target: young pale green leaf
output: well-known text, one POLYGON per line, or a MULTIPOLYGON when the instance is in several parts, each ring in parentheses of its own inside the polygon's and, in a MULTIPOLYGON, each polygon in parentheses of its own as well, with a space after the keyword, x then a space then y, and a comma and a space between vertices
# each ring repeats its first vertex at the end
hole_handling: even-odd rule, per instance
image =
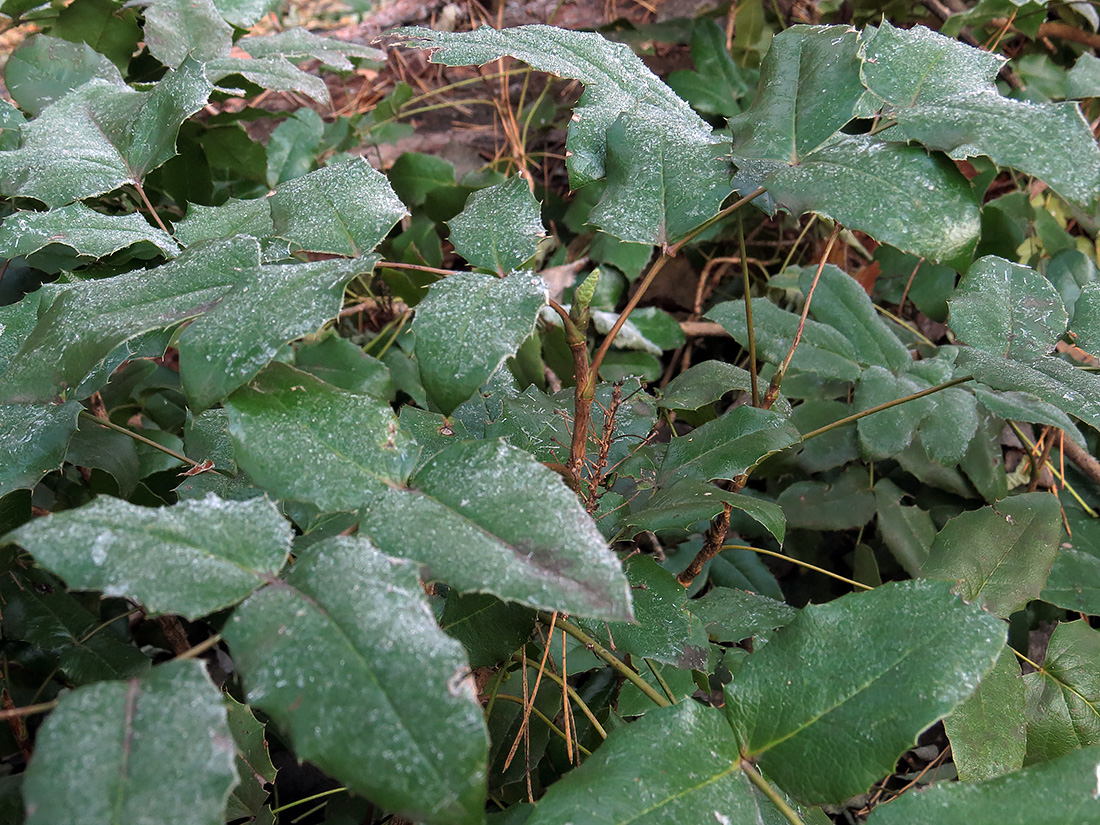
POLYGON ((806 606, 792 623, 776 632, 766 646, 750 656, 734 682, 726 687, 726 708, 744 756, 757 757, 768 777, 793 796, 808 802, 838 802, 863 791, 893 768, 899 755, 912 745, 919 733, 970 694, 1004 647, 1005 629, 1000 619, 951 595, 948 583, 917 580, 883 585, 873 591, 845 596, 827 604, 806 606), (850 754, 842 763, 822 763, 820 755, 844 746, 850 754), (852 740, 852 731, 874 731, 873 735, 852 740))
POLYGON ((439 630, 424 597, 415 565, 384 556, 362 538, 331 538, 314 547, 296 563, 286 579, 256 593, 235 611, 223 632, 243 677, 250 704, 266 712, 287 735, 298 754, 353 790, 390 810, 433 825, 474 825, 483 821, 487 743, 481 708, 460 645, 439 630), (328 673, 318 675, 316 663, 324 662, 328 673))
POLYGON ((118 69, 109 59, 82 42, 76 43, 38 33, 26 39, 10 56, 4 65, 4 81, 11 98, 26 112, 37 117, 44 108, 90 80, 97 78, 118 86, 124 85, 124 81, 118 69))
POLYGON ((772 411, 745 405, 736 408, 717 419, 706 423, 685 435, 674 438, 669 445, 658 475, 658 484, 665 485, 675 478, 690 478, 705 481, 716 479, 730 479, 747 472, 768 456, 799 442, 801 437, 784 416, 772 411))
POLYGON ((671 707, 651 710, 636 722, 613 730, 605 743, 581 765, 550 787, 526 825, 565 825, 582 822, 592 825, 655 825, 659 823, 760 822, 759 804, 739 766, 737 745, 719 711, 688 700, 671 707))
POLYGON ((65 591, 57 579, 34 567, 15 575, 7 576, 0 580, 0 595, 3 599, 3 631, 6 638, 25 640, 53 658, 68 684, 79 685, 105 680, 126 678, 147 671, 151 664, 149 658, 119 634, 105 629, 98 613, 93 614, 71 594, 65 591))
POLYGON ((772 170, 799 163, 809 154, 829 141, 853 116, 857 104, 864 93, 859 74, 858 33, 853 29, 840 26, 797 26, 790 27, 773 38, 762 65, 757 93, 749 109, 729 122, 733 138, 733 162, 739 167, 734 185, 743 195, 763 184, 763 177, 772 170))
POLYGON ((44 474, 61 466, 71 437, 77 426, 77 417, 82 408, 79 403, 71 401, 61 405, 0 405, 0 431, 5 435, 0 441, 0 497, 14 490, 33 488, 44 474))
POLYGON ((395 224, 407 211, 390 186, 385 176, 375 170, 361 157, 323 168, 280 185, 269 199, 276 234, 303 250, 356 257, 366 254, 381 242, 395 224))
POLYGON ((731 364, 716 360, 708 360, 695 365, 677 375, 665 388, 658 403, 661 408, 676 410, 696 410, 719 399, 728 392, 751 390, 751 378, 749 372, 731 364))
POLYGON ((221 693, 212 683, 201 661, 187 660, 164 663, 139 678, 90 684, 63 696, 38 733, 33 760, 28 767, 23 786, 28 825, 123 825, 139 822, 170 822, 182 825, 221 825, 229 793, 238 782, 233 745, 221 693))
POLYGON ((0 228, 0 254, 8 258, 31 254, 51 244, 61 244, 74 250, 78 255, 101 258, 137 243, 145 242, 153 245, 171 259, 180 253, 179 245, 165 232, 152 226, 138 213, 123 215, 106 215, 95 211, 78 202, 44 212, 18 211, 6 218, 0 228))
MULTIPOLYGON (((827 264, 822 270, 812 300, 812 313, 815 319, 843 333, 855 350, 857 360, 862 366, 881 365, 895 371, 904 371, 912 362, 912 357, 904 344, 883 320, 859 282, 832 264, 827 264)), ((804 294, 808 294, 816 272, 815 268, 807 267, 801 270, 799 286, 804 294)))
POLYGON ((280 497, 310 502, 325 511, 352 510, 389 488, 403 484, 416 461, 417 445, 403 432, 390 406, 375 398, 339 390, 307 373, 276 362, 263 371, 252 385, 238 390, 226 402, 230 417, 230 432, 239 465, 255 483, 280 497))
POLYGON ((604 622, 593 620, 577 620, 582 627, 605 646, 638 657, 651 659, 689 670, 706 670, 708 654, 708 638, 702 622, 685 609, 687 593, 670 572, 660 567, 652 557, 636 555, 624 564, 631 587, 635 622, 604 622))
POLYGON ((1058 358, 1043 357, 1025 362, 1013 359, 1002 358, 978 349, 961 348, 959 358, 959 367, 974 374, 977 380, 996 390, 1017 391, 1033 395, 1097 429, 1100 429, 1100 377, 1080 369, 1058 358))
POLYGON ((969 264, 980 233, 980 211, 968 181, 949 160, 917 146, 884 142, 864 135, 841 136, 805 158, 798 166, 779 168, 764 180, 777 205, 796 215, 811 211, 838 221, 848 227, 865 231, 881 242, 957 269, 969 264))
POLYGON ((992 256, 986 256, 975 262, 969 269, 949 302, 950 312, 949 324, 959 338, 971 346, 1003 357, 1026 361, 1049 353, 1065 331, 1068 318, 1062 299, 1050 281, 1033 269, 992 256))
POLYGON ((245 36, 235 43, 253 58, 280 56, 295 62, 318 60, 323 67, 336 71, 351 71, 354 67, 348 58, 352 57, 384 62, 387 56, 383 51, 358 43, 317 35, 304 28, 298 27, 272 34, 245 36))
POLYGON ((540 310, 548 299, 548 290, 540 276, 519 270, 504 278, 473 272, 455 274, 433 284, 418 307, 412 327, 416 337, 416 353, 422 381, 435 405, 446 414, 450 414, 482 385, 507 357, 514 355, 521 345, 532 333, 540 310))
POLYGON ((1024 711, 1025 703, 1025 687, 1020 675, 1020 667, 1012 650, 1007 647, 1002 650, 993 669, 984 676, 977 690, 943 721, 950 741, 953 759, 962 781, 991 779, 1020 769, 1023 765, 1026 748, 1024 711))
POLYGON ((715 214, 730 190, 720 152, 721 142, 692 108, 663 84, 625 44, 610 42, 598 34, 541 26, 523 26, 499 31, 486 26, 470 32, 439 32, 421 28, 400 29, 396 33, 409 45, 434 50, 430 60, 452 66, 479 64, 510 55, 541 71, 580 81, 585 87, 569 125, 567 144, 571 188, 577 189, 606 176, 614 193, 606 192, 593 213, 593 221, 606 232, 627 241, 654 244, 674 241, 715 214), (632 210, 623 211, 626 203, 634 203, 632 210))
MULTIPOLYGON (((894 457, 909 446, 920 422, 937 408, 936 401, 927 396, 862 418, 857 424, 860 443, 865 459, 878 460, 894 457)), ((918 392, 926 388, 924 383, 910 376, 893 374, 881 366, 873 366, 863 371, 854 396, 854 405, 859 412, 918 392)))
POLYGON ((21 148, 0 153, 0 191, 9 196, 33 197, 53 207, 109 192, 125 184, 140 184, 147 173, 173 156, 179 125, 206 104, 213 87, 200 64, 188 59, 177 71, 171 71, 147 91, 138 91, 95 78, 43 110, 40 116, 23 127, 21 148))
POLYGON ((1086 620, 1058 623, 1050 638, 1042 671, 1026 674, 1023 679, 1027 689, 1025 711, 1027 730, 1027 764, 1054 759, 1077 749, 1100 744, 1100 633, 1089 626, 1086 620))
POLYGON ((270 787, 275 781, 277 772, 271 760, 265 735, 265 725, 256 718, 249 706, 237 701, 226 692, 224 696, 226 707, 228 724, 236 746, 236 766, 240 782, 231 795, 226 807, 225 818, 227 822, 243 819, 260 825, 265 822, 274 825, 274 818, 266 804, 271 795, 270 787))
POLYGON ((946 151, 958 159, 982 154, 991 158, 996 165, 1011 167, 1040 178, 1065 198, 1084 207, 1095 202, 1100 184, 1100 150, 1076 103, 1037 104, 1004 98, 993 83, 1004 58, 965 45, 923 27, 899 30, 885 21, 865 46, 863 77, 870 91, 890 104, 902 134, 931 148, 946 151))
POLYGON ((259 246, 253 239, 239 238, 197 246, 173 261, 150 270, 139 270, 107 279, 87 281, 56 287, 55 297, 0 379, 0 402, 48 402, 78 387, 100 361, 122 344, 146 332, 166 328, 207 311, 236 281, 259 264, 259 246))
POLYGON ((724 503, 744 513, 764 527, 782 545, 786 525, 782 509, 776 503, 742 494, 731 493, 713 485, 688 478, 676 482, 654 494, 642 508, 626 517, 623 522, 637 531, 687 531, 691 525, 710 520, 723 510, 724 503))
POLYGON ((539 203, 535 200, 527 183, 522 176, 516 175, 504 182, 473 193, 460 214, 448 222, 450 229, 450 239, 456 251, 473 266, 496 272, 499 276, 503 276, 534 256, 539 240, 546 235, 541 219, 539 203))
POLYGON ((123 596, 139 602, 152 612, 177 614, 190 618, 198 618, 238 602, 281 568, 290 549, 290 526, 266 498, 234 503, 209 494, 205 499, 159 508, 140 507, 112 497, 102 497, 85 506, 34 520, 12 533, 10 537, 28 550, 40 563, 63 578, 74 589, 103 591, 106 595, 123 596))
POLYGON ((253 59, 220 56, 205 63, 207 75, 214 84, 233 75, 239 75, 261 87, 273 91, 296 92, 307 96, 323 105, 329 105, 330 99, 328 88, 323 79, 314 74, 304 71, 282 56, 275 56, 253 59))
POLYGON ((354 276, 370 272, 379 256, 370 255, 350 260, 333 259, 296 264, 259 267, 239 281, 213 309, 187 327, 178 340, 180 376, 193 411, 198 413, 224 398, 259 372, 287 342, 314 332, 338 315, 345 285, 354 276))
POLYGON ((529 454, 499 442, 457 442, 440 452, 415 474, 408 491, 392 489, 370 501, 361 513, 360 529, 386 552, 425 564, 431 576, 461 591, 485 592, 540 608, 613 621, 629 621, 632 617, 629 587, 617 558, 608 548, 599 530, 558 475, 535 461, 529 454))
POLYGON ((1100 747, 1079 750, 1060 759, 1033 766, 1023 771, 980 782, 940 782, 926 790, 903 794, 891 804, 877 807, 869 819, 870 825, 909 825, 920 822, 934 822, 938 825, 1030 825, 1039 821, 1047 825, 1091 825, 1100 820, 1100 800, 1096 793, 1097 769, 1100 764, 1100 747))
POLYGON ((1057 497, 1048 493, 1034 492, 1012 497, 979 510, 965 512, 948 522, 936 537, 922 571, 923 577, 958 580, 960 593, 969 601, 976 601, 995 614, 1005 618, 1039 596, 1056 555, 1062 527, 1060 506, 1057 497))

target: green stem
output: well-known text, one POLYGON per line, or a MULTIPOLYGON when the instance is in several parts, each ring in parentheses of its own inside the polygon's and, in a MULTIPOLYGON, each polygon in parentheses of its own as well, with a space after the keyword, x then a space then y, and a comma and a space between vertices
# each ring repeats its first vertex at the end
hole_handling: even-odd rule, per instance
POLYGON ((798 814, 783 797, 758 771, 747 759, 741 758, 740 767, 751 783, 769 799, 792 825, 806 825, 798 814))
POLYGON ((919 392, 890 401, 851 415, 802 435, 802 441, 804 442, 838 428, 855 422, 865 417, 938 392, 974 380, 974 375, 966 375, 919 392))
POLYGON ((271 810, 270 813, 276 814, 313 801, 339 793, 348 791, 347 787, 337 787, 339 788, 330 789, 302 799, 296 800, 271 810))
MULTIPOLYGON (((602 739, 607 739, 607 733, 592 711, 571 686, 564 684, 570 698, 578 706, 602 739)), ((512 660, 525 663, 529 667, 538 668, 540 664, 517 653, 513 655, 512 660)), ((551 672, 547 671, 543 674, 561 687, 564 679, 551 672)), ((556 624, 560 625, 561 619, 559 618, 556 624)))
MULTIPOLYGON (((203 463, 194 460, 126 428, 82 410, 79 414, 80 418, 93 422, 105 428, 124 434, 132 439, 162 452, 191 467, 198 467, 203 463)), ((227 475, 221 471, 213 468, 214 472, 224 475, 227 475)))
MULTIPOLYGON (((650 685, 637 673, 604 647, 597 641, 571 622, 558 617, 556 621, 556 626, 576 639, 635 686, 652 701, 660 707, 669 707, 672 703, 650 685)), ((540 615, 540 619, 547 623, 550 621, 540 615)))
POLYGON ((760 403, 758 387, 758 382, 756 352, 751 290, 743 221, 743 217, 739 216, 738 228, 739 242, 745 303, 747 329, 748 333, 749 367, 751 382, 752 407, 758 407, 760 403))
POLYGON ((677 700, 675 695, 666 681, 659 672, 649 658, 643 658, 643 660, 649 668, 655 679, 665 694, 672 704, 676 704, 677 700))

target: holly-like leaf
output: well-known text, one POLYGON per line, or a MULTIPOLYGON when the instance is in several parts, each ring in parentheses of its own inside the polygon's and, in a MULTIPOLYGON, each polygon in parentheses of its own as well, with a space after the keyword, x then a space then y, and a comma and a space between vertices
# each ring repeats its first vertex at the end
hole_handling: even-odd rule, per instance
POLYGON ((596 753, 552 786, 539 803, 527 825, 565 825, 582 821, 591 825, 625 825, 642 822, 760 822, 760 806, 740 768, 737 745, 719 711, 688 700, 668 708, 652 709, 636 722, 615 729, 596 753), (715 820, 714 811, 719 811, 723 817, 715 820))
POLYGON ((1094 747, 1080 750, 1056 760, 1033 766, 1023 771, 980 782, 941 782, 926 790, 901 795, 894 804, 877 807, 868 820, 871 825, 906 825, 917 822, 935 822, 939 825, 1021 825, 1041 821, 1049 825, 1090 825, 1100 819, 1100 799, 1096 794, 1096 767, 1100 760, 1100 748, 1094 747))
POLYGON ((352 57, 382 62, 386 60, 386 54, 380 50, 361 44, 315 34, 304 28, 297 27, 272 34, 248 36, 240 39, 236 44, 254 58, 279 56, 295 62, 318 60, 323 67, 335 71, 351 71, 354 67, 348 58, 352 57))
POLYGON ((726 587, 715 587, 700 599, 693 599, 687 602, 687 608, 704 622, 709 635, 719 642, 736 643, 760 633, 787 625, 798 615, 798 611, 783 602, 743 590, 726 587))
POLYGON ((751 376, 747 371, 731 364, 715 360, 708 360, 695 365, 682 372, 670 382, 661 395, 659 406, 667 409, 680 410, 696 410, 719 399, 728 392, 737 391, 745 391, 751 389, 751 376))
POLYGON ((413 329, 416 335, 416 352, 423 383, 433 401, 445 414, 449 414, 476 391, 508 356, 514 355, 524 341, 532 334, 539 311, 548 299, 548 290, 541 277, 520 270, 503 279, 480 273, 459 273, 432 284, 425 299, 417 306, 413 329))
POLYGON ((270 787, 275 781, 277 772, 269 756, 264 724, 257 719, 248 705, 240 703, 226 692, 225 697, 228 724, 236 746, 236 769, 241 782, 234 790, 227 804, 225 815, 226 822, 244 818, 258 824, 263 822, 274 823, 274 818, 266 804, 270 796, 270 787))
POLYGON ((26 39, 10 56, 4 65, 4 81, 11 98, 25 111, 36 117, 47 106, 92 79, 96 78, 121 87, 124 82, 119 70, 108 58, 94 50, 85 43, 75 43, 55 37, 38 34, 26 39))
POLYGON ((1051 636, 1041 671, 1026 674, 1023 678, 1027 691, 1025 710, 1027 729, 1027 764, 1053 759, 1080 748, 1100 745, 1100 632, 1091 628, 1085 620, 1058 623, 1051 636))
POLYGON ((299 559, 286 578, 254 594, 234 614, 223 632, 245 681, 249 703, 267 713, 288 736, 297 753, 349 787, 391 811, 437 825, 474 825, 483 821, 487 741, 480 705, 460 645, 440 631, 425 601, 415 565, 387 557, 362 538, 330 538, 299 559), (317 679, 316 662, 324 661, 330 673, 317 679))
POLYGON ((1026 739, 1024 715, 1025 687, 1020 677, 1020 667, 1013 652, 1007 646, 1000 655, 994 668, 985 675, 977 690, 943 721, 951 743, 952 755, 961 779, 967 782, 992 778, 1020 769, 1023 765, 1026 748, 1026 739))
POLYGON ((0 228, 0 254, 8 258, 31 254, 51 244, 61 244, 74 250, 78 255, 101 258, 137 243, 150 243, 170 258, 180 253, 179 245, 164 231, 152 226, 138 213, 123 215, 107 215, 97 212, 78 202, 44 212, 18 211, 6 218, 0 228))
POLYGON ((59 406, 23 405, 0 405, 0 431, 5 435, 0 441, 0 497, 14 490, 33 488, 45 473, 59 468, 64 458, 71 437, 76 428, 81 405, 76 402, 68 402, 59 406))
POLYGON ((951 595, 947 582, 909 581, 883 585, 870 592, 848 595, 827 604, 806 606, 792 623, 777 631, 763 648, 750 656, 734 681, 726 687, 726 708, 744 757, 756 757, 768 777, 793 796, 808 802, 838 802, 863 791, 893 768, 899 755, 914 744, 917 734, 964 699, 993 664, 1004 644, 1005 626, 992 615, 951 595), (822 763, 819 756, 843 745, 851 754, 843 763, 822 763), (849 732, 865 728, 873 719, 874 735, 853 742, 849 732))
POLYGON ((534 256, 539 240, 546 235, 541 219, 539 205, 523 177, 517 175, 504 182, 473 193, 460 214, 450 221, 450 239, 456 251, 473 266, 496 272, 499 276, 503 276, 534 256))
POLYGON ((234 750, 221 693, 212 683, 201 661, 186 660, 164 663, 139 678, 98 683, 81 687, 63 696, 38 733, 33 760, 27 770, 23 786, 28 825, 97 825, 146 821, 173 822, 182 825, 214 825, 223 822, 227 799, 238 778, 234 765, 234 750), (59 777, 80 777, 80 782, 59 781, 59 777))
POLYGON ((937 536, 922 570, 924 577, 956 580, 960 582, 959 591, 967 600, 984 604, 987 609, 1004 618, 1039 596, 1058 550, 1058 543, 1062 527, 1060 506, 1056 497, 1048 493, 1035 492, 1015 496, 979 510, 965 512, 950 521, 937 536))
POLYGON ((375 398, 339 390, 307 373, 277 362, 268 367, 252 385, 238 390, 225 402, 230 414, 230 431, 239 465, 257 484, 280 497, 309 502, 326 511, 352 510, 385 490, 403 484, 415 463, 417 451, 415 442, 403 432, 390 406, 375 398))
POLYGON ((1071 328, 1071 333, 1077 346, 1089 352, 1100 352, 1100 282, 1092 282, 1085 285, 1074 306, 1074 312, 1071 328))
POLYGON ((915 577, 919 575, 936 535, 936 528, 929 512, 916 506, 902 505, 901 501, 905 494, 900 488, 888 479, 880 479, 875 485, 874 490, 877 513, 877 526, 884 543, 901 566, 911 575, 915 577))
POLYGON ((541 26, 524 26, 498 31, 486 26, 470 32, 443 32, 414 27, 396 31, 407 45, 434 50, 430 60, 452 66, 486 63, 507 55, 521 60, 537 70, 580 81, 585 87, 569 125, 567 144, 571 188, 578 189, 606 176, 610 185, 590 217, 599 228, 625 241, 653 244, 673 242, 716 213, 729 191, 719 140, 709 126, 646 67, 627 45, 606 40, 598 34, 541 26))
POLYGON ((108 279, 86 281, 54 288, 56 296, 1 377, 0 401, 24 403, 52 401, 56 396, 76 389, 100 361, 122 344, 146 332, 166 328, 206 311, 237 281, 259 264, 259 245, 252 239, 236 238, 195 247, 169 263, 150 270, 140 270, 108 279))
POLYGON ((323 105, 331 103, 328 88, 323 79, 314 74, 304 71, 285 58, 277 55, 269 57, 250 59, 220 56, 206 63, 207 76, 216 83, 231 75, 239 75, 261 87, 273 91, 296 92, 307 96, 323 105))
POLYGON ((688 478, 676 482, 654 494, 642 508, 626 517, 623 522, 637 530, 664 531, 686 531, 691 525, 710 520, 723 510, 723 505, 728 504, 746 514, 767 529, 778 542, 782 544, 785 532, 785 521, 782 509, 776 503, 742 494, 731 493, 713 485, 688 478))
POLYGON ((763 180, 776 204, 796 216, 810 211, 835 219, 846 226, 868 232, 879 241, 934 261, 960 268, 969 263, 980 233, 980 211, 969 183, 949 160, 919 147, 898 143, 885 143, 864 135, 841 136, 803 159, 799 165, 779 168, 763 180))
POLYGON ((161 508, 140 507, 112 497, 102 497, 85 506, 33 520, 10 535, 42 564, 60 576, 74 589, 95 590, 136 600, 153 612, 177 614, 194 619, 238 602, 282 567, 290 548, 290 527, 270 502, 263 498, 244 502, 229 502, 210 494, 204 499, 161 508))
POLYGON ((390 186, 385 176, 375 170, 361 157, 323 168, 280 185, 269 199, 276 234, 304 250, 356 257, 366 254, 381 242, 394 225, 407 211, 390 186))
POLYGON ((899 29, 884 21, 866 45, 862 73, 868 89, 888 103, 903 135, 932 149, 944 150, 957 159, 984 154, 1000 166, 1011 167, 1040 178, 1066 199, 1085 207, 1095 202, 1100 184, 1100 150, 1076 103, 1030 103, 1002 97, 994 81, 1004 59, 923 28, 899 29))
POLYGON ((855 529, 863 527, 875 514, 875 499, 866 473, 856 466, 852 466, 831 483, 820 481, 802 481, 790 485, 778 496, 778 503, 782 508, 790 527, 820 531, 855 529))
POLYGON ((247 200, 231 199, 220 206, 210 207, 194 204, 189 205, 186 217, 175 225, 175 239, 186 247, 202 241, 225 238, 240 234, 261 238, 265 238, 274 234, 270 202, 266 197, 247 200))
POLYGON ((96 78, 45 108, 40 116, 23 127, 21 148, 0 153, 0 191, 9 196, 34 197, 52 208, 108 192, 126 184, 140 184, 147 173, 174 156, 178 126, 206 104, 213 87, 200 64, 189 59, 146 91, 138 91, 96 78))
POLYGON ((961 340, 973 347, 1004 357, 1025 361, 1049 353, 1065 331, 1068 318, 1062 299, 1049 280, 1031 268, 991 256, 986 256, 975 262, 967 272, 949 303, 951 328, 961 340))
POLYGON ((178 339, 180 376, 194 412, 200 412, 223 398, 256 375, 286 343, 313 332, 338 315, 345 285, 356 275, 370 272, 379 257, 371 255, 351 260, 332 259, 298 264, 259 267, 239 281, 212 310, 190 325, 178 339))
POLYGON ((196 60, 205 63, 228 54, 232 46, 233 29, 223 18, 211 0, 152 0, 145 9, 144 38, 150 53, 169 68, 176 68, 190 55, 196 60))
POLYGON ((658 475, 658 483, 663 485, 675 478, 690 478, 706 481, 716 479, 730 479, 747 472, 768 456, 799 442, 800 436, 784 417, 775 412, 745 405, 738 407, 719 418, 702 425, 688 434, 674 438, 669 445, 658 475))
MULTIPOLYGON (((915 432, 922 419, 931 414, 936 408, 936 402, 930 396, 911 401, 873 414, 860 419, 857 424, 860 444, 864 457, 870 460, 879 460, 896 456, 911 444, 915 432)), ((854 405, 860 412, 927 389, 924 383, 908 375, 895 375, 880 366, 873 366, 864 371, 855 392, 854 405)))
POLYGON ((431 577, 462 591, 485 592, 540 608, 613 621, 629 621, 632 617, 628 585, 619 563, 595 525, 560 477, 520 450, 498 442, 479 441, 453 444, 435 456, 413 477, 408 491, 393 489, 371 500, 361 513, 360 529, 386 552, 425 564, 431 577))

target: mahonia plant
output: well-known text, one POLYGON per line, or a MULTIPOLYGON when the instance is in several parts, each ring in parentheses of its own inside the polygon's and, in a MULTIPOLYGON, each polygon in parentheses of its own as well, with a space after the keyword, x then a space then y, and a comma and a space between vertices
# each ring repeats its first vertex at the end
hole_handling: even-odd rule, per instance
POLYGON ((0 257, 0 516, 4 821, 49 825, 124 823, 424 822, 429 825, 822 822, 866 815, 871 823, 1100 823, 1100 466, 1092 456, 1100 427, 1099 151, 1095 137, 1100 61, 1069 40, 1053 58, 1026 49, 1028 37, 1055 38, 1092 7, 985 2, 941 25, 766 25, 761 2, 742 0, 729 34, 712 18, 682 21, 695 66, 660 80, 624 41, 548 26, 458 31, 401 28, 386 43, 453 68, 508 59, 584 88, 563 113, 544 91, 524 120, 563 128, 570 202, 513 157, 462 177, 442 157, 406 152, 381 173, 364 150, 403 138, 421 97, 401 83, 368 111, 337 115, 329 97, 339 74, 386 60, 384 51, 295 29, 262 33, 267 0, 76 0, 65 6, 6 0, 0 12, 39 28, 7 58, 0 114, 0 257), (688 318, 643 303, 652 286, 703 271, 688 318), (1012 61, 954 38, 1011 28, 1023 52, 1012 61), (262 92, 315 107, 267 112, 254 99, 262 92), (717 264, 744 276, 722 285, 717 264))

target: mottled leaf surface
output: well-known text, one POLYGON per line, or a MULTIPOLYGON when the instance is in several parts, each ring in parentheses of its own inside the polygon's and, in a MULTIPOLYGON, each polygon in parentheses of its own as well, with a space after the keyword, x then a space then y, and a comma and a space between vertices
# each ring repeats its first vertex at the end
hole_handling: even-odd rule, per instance
POLYGON ((615 621, 629 621, 632 616, 628 584, 617 559, 573 493, 564 484, 560 476, 535 461, 529 454, 499 442, 456 443, 440 452, 415 474, 408 491, 393 489, 374 499, 361 511, 361 530, 386 552, 420 562, 428 568, 429 575, 461 591, 485 592, 540 608, 615 621))
POLYGON ((7 217, 0 227, 0 253, 7 258, 31 254, 51 244, 61 244, 74 250, 78 255, 101 258, 137 243, 145 242, 151 244, 169 257, 179 254, 179 246, 166 232, 152 226, 138 213, 123 215, 106 215, 95 211, 78 202, 44 212, 19 211, 7 217))
POLYGON ((290 527, 268 499, 241 502, 225 501, 212 494, 199 501, 186 501, 170 507, 149 508, 136 506, 120 499, 101 497, 86 506, 36 519, 12 533, 11 537, 76 590, 95 590, 136 600, 154 613, 176 613, 194 619, 238 602, 281 568, 290 549, 290 527))
POLYGON ((504 182, 473 193, 460 214, 449 221, 450 239, 456 251, 473 266, 489 270, 503 276, 534 256, 539 240, 546 235, 541 219, 540 208, 523 176, 516 175, 504 182))
POLYGON ((394 812, 439 825, 472 825, 483 821, 487 743, 482 713, 460 645, 440 631, 425 600, 415 565, 387 557, 362 538, 330 538, 297 561, 287 578, 254 594, 234 614, 223 632, 244 678, 250 704, 266 712, 288 736, 297 753, 352 789, 394 812), (327 674, 318 674, 316 662, 326 662, 327 674))
POLYGON ((376 61, 384 61, 387 55, 378 49, 358 43, 314 34, 305 28, 297 27, 272 34, 247 36, 237 41, 237 45, 254 58, 279 56, 298 62, 310 59, 318 60, 324 67, 336 71, 351 71, 354 67, 348 57, 363 58, 376 61))

